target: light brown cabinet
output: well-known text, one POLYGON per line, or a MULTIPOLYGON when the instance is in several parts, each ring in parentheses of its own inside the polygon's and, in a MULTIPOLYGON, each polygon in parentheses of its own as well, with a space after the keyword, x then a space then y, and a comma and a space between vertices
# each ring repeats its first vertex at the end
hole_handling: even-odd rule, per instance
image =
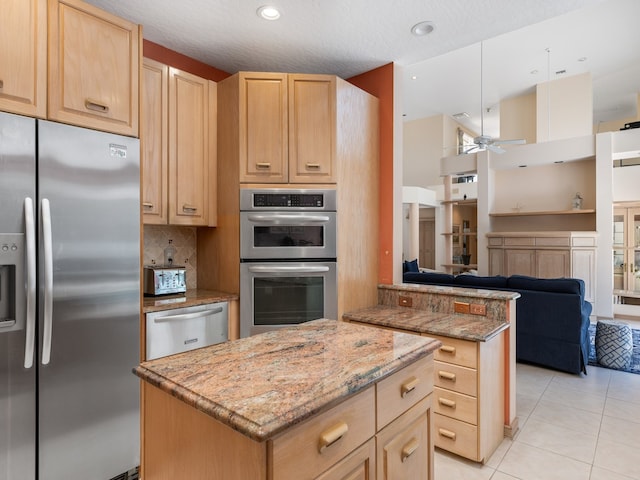
POLYGON ((559 278, 564 277, 581 278, 585 283, 585 299, 592 303, 595 301, 595 285, 597 232, 495 232, 487 234, 489 254, 489 275, 503 275, 508 276, 516 274, 544 278, 559 278))
POLYGON ((217 218, 216 197, 216 102, 216 83, 149 59, 144 59, 142 74, 142 97, 141 108, 144 121, 141 131, 143 184, 142 189, 143 223, 200 226, 214 226, 217 218))
POLYGON ((273 73, 241 72, 223 81, 225 90, 234 93, 229 101, 234 104, 235 114, 229 119, 237 122, 238 149, 237 154, 240 167, 240 182, 248 183, 336 183, 335 163, 336 133, 336 77, 328 75, 313 75, 273 73))
POLYGON ((130 136, 138 137, 138 116, 140 48, 141 35, 139 26, 103 11, 79 0, 49 0, 48 21, 48 119, 130 136))
POLYGON ((431 419, 433 380, 433 355, 428 355, 335 406, 263 442, 254 441, 144 381, 143 388, 145 418, 144 427, 143 478, 150 480, 181 478, 207 478, 279 480, 283 479, 350 480, 364 479, 433 480, 433 445, 431 419), (381 417, 387 401, 393 404, 393 416, 381 417))
POLYGON ((428 335, 441 341, 443 345, 435 352, 434 409, 434 438, 435 446, 478 462, 485 462, 500 444, 504 437, 504 353, 504 332, 484 342, 478 342, 433 335, 428 335))
POLYGON ((3 2, 0 18, 0 110, 30 116, 46 118, 47 67, 47 0, 7 0, 3 2))

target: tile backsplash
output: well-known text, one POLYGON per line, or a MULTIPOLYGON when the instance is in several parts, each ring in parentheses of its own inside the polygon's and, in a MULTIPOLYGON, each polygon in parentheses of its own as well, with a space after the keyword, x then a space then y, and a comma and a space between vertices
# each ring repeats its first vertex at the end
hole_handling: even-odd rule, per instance
POLYGON ((172 240, 172 244, 175 249, 174 265, 186 266, 187 289, 193 289, 197 288, 197 229, 193 227, 162 226, 144 225, 144 242, 143 265, 162 265, 164 262, 164 250, 169 244, 169 240, 172 240))

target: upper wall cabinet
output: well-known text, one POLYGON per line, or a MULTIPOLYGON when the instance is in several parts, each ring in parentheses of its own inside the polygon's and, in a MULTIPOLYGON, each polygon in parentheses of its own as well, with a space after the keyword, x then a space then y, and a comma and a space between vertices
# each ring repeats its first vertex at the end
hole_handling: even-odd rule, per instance
POLYGON ((239 180, 244 183, 336 183, 335 165, 336 149, 336 77, 328 75, 314 75, 271 73, 241 72, 219 83, 220 105, 226 105, 221 114, 225 122, 236 122, 230 132, 237 141, 237 151, 231 152, 239 158, 239 180))
POLYGON ((30 116, 46 118, 46 100, 47 8, 47 0, 4 0, 0 17, 0 110, 30 116))
POLYGON ((139 57, 141 37, 139 26, 96 8, 79 0, 49 0, 49 72, 48 117, 53 120, 131 136, 138 136, 139 57))
POLYGON ((216 199, 216 83, 149 59, 143 59, 141 108, 143 120, 141 130, 142 155, 141 160, 143 181, 142 189, 143 223, 201 226, 215 226, 217 214, 216 199))

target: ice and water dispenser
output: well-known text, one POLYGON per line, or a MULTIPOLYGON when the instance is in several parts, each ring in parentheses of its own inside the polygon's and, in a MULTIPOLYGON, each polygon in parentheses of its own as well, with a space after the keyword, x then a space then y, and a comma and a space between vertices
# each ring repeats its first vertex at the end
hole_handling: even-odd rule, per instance
POLYGON ((25 315, 24 311, 26 300, 25 277, 25 243, 24 234, 0 234, 0 333, 24 329, 25 315))

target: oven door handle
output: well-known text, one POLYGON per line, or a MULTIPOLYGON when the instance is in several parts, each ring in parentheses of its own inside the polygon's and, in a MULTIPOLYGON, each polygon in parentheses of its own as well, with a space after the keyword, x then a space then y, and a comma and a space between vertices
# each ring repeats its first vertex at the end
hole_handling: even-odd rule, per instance
POLYGON ((330 217, 325 215, 298 215, 276 214, 252 214, 247 216, 248 220, 253 222, 260 223, 288 222, 299 223, 303 222, 322 223, 326 223, 330 221, 330 217))
POLYGON ((312 273, 329 272, 329 266, 284 266, 251 266, 248 268, 249 272, 254 273, 312 273))

